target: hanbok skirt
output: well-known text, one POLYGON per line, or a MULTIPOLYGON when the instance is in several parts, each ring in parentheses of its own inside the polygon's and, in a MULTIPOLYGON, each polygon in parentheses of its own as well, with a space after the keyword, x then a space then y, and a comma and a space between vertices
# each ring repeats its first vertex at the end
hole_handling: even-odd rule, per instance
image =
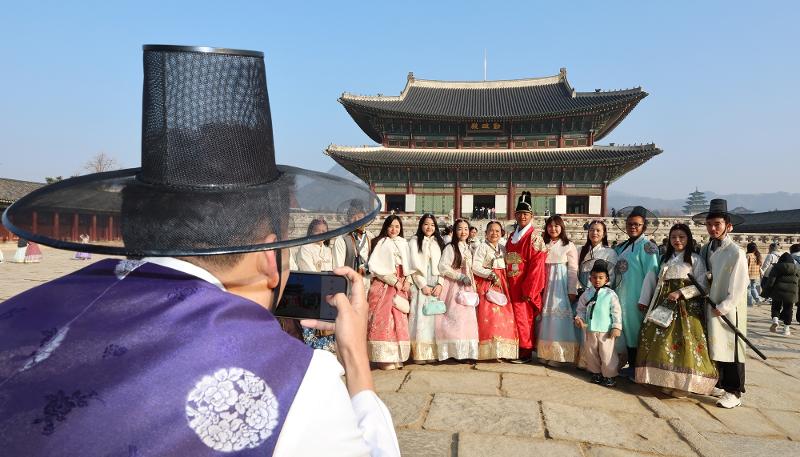
POLYGON ((574 311, 568 295, 567 274, 566 264, 547 264, 547 279, 541 319, 537 324, 537 357, 546 360, 560 362, 577 363, 580 353, 580 343, 582 339, 582 332, 574 326, 574 311))
POLYGON ((500 279, 500 286, 495 286, 487 279, 476 277, 476 285, 480 300, 477 311, 479 343, 479 359, 483 360, 506 359, 517 359, 519 351, 517 333, 513 310, 509 299, 505 307, 493 303, 486 298, 486 293, 491 289, 501 292, 508 298, 509 294, 505 269, 497 268, 493 270, 500 279))
POLYGON ((91 259, 91 255, 90 253, 82 252, 76 252, 73 258, 73 260, 87 260, 91 259))
POLYGON ((27 246, 23 247, 19 247, 16 249, 14 257, 12 261, 15 263, 24 263, 25 261, 27 246))
POLYGON ((336 354, 335 341, 335 335, 318 330, 304 327, 302 330, 304 342, 311 348, 324 350, 336 354))
POLYGON ((435 335, 438 359, 442 361, 449 358, 462 359, 478 359, 478 328, 476 308, 464 305, 458 304, 456 298, 459 291, 464 290, 475 290, 469 286, 465 287, 453 279, 445 278, 441 297, 446 306, 446 314, 435 315, 435 335))
POLYGON ((42 258, 42 253, 37 243, 29 242, 25 252, 25 256, 24 261, 26 263, 37 263, 41 262, 42 258))
MULTIPOLYGON (((409 357, 410 349, 408 315, 397 309, 392 302, 396 294, 407 298, 407 294, 375 278, 371 282, 368 297, 369 312, 368 323, 368 346, 369 360, 378 363, 398 363, 406 361, 409 357)), ((402 267, 397 266, 397 278, 404 278, 402 267)))
MULTIPOLYGON (((411 344, 411 359, 418 361, 435 361, 437 358, 437 353, 435 337, 435 315, 424 315, 423 308, 427 301, 430 297, 423 294, 421 290, 414 285, 411 290, 412 297, 411 300, 409 318, 409 328, 411 344)), ((437 278, 432 278, 428 277, 428 284, 435 283, 437 278)))
POLYGON ((704 305, 703 300, 698 297, 690 300, 681 299, 676 303, 667 300, 669 294, 691 284, 688 279, 673 279, 664 281, 658 293, 655 304, 673 310, 673 319, 669 327, 663 328, 651 322, 643 322, 641 330, 637 355, 635 375, 636 382, 669 388, 706 395, 715 387, 718 377, 716 366, 710 358, 705 328, 704 305))

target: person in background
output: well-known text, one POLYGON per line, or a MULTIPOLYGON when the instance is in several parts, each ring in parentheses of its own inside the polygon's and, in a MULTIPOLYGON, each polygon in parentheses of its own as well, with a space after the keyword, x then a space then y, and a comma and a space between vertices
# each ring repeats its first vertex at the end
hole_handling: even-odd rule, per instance
POLYGON ((752 306, 759 303, 761 300, 759 290, 761 275, 761 270, 762 260, 761 255, 755 243, 751 242, 747 244, 746 256, 748 269, 749 281, 747 300, 747 306, 752 306))
POLYGON ((443 229, 442 238, 443 241, 445 245, 449 244, 452 240, 453 227, 449 225, 443 229))
POLYGON ((469 228, 469 237, 467 241, 469 247, 473 254, 480 243, 478 236, 478 231, 477 227, 471 226, 469 228))
MULTIPOLYGON (((372 240, 374 236, 366 227, 366 225, 361 225, 351 232, 336 238, 333 243, 332 256, 332 263, 334 268, 346 266, 354 270, 364 277, 365 286, 367 291, 369 290, 369 272, 367 268, 370 249, 372 240)), ((366 217, 366 213, 363 202, 355 200, 350 200, 346 214, 346 223, 351 224, 356 221, 362 220, 366 217)))
POLYGON ((503 359, 514 360, 518 358, 518 341, 513 311, 509 305, 509 295, 505 263, 505 249, 499 242, 502 235, 502 225, 496 221, 492 221, 487 224, 484 242, 478 246, 474 255, 472 267, 476 282, 476 288, 479 295, 479 302, 477 310, 479 341, 479 360, 499 360, 503 359))
POLYGON ((417 231, 409 242, 409 254, 410 274, 413 281, 411 291, 411 306, 409 314, 409 327, 411 350, 411 359, 418 363, 427 363, 437 360, 437 352, 435 338, 435 315, 425 313, 425 306, 429 300, 439 299, 443 290, 444 278, 440 276, 439 265, 444 244, 437 228, 434 216, 430 214, 424 214, 419 221, 417 231))
POLYGON ((800 244, 794 244, 790 246, 790 250, 789 251, 796 263, 800 264, 800 244))
POLYGON ((439 263, 439 272, 445 279, 441 297, 446 306, 446 313, 435 315, 435 333, 438 359, 442 361, 452 358, 459 360, 478 360, 478 327, 475 307, 479 303, 469 303, 469 294, 474 293, 474 280, 472 272, 472 252, 466 243, 469 235, 469 225, 467 221, 458 218, 454 224, 454 236, 450 244, 446 245, 439 263))
POLYGON ((781 254, 779 252, 779 245, 774 242, 770 244, 768 250, 769 250, 768 254, 764 258, 761 268, 762 277, 767 277, 769 274, 769 270, 771 266, 777 262, 781 254))
POLYGON ((602 220, 595 220, 590 222, 587 231, 587 239, 580 251, 578 261, 579 265, 578 278, 578 288, 579 294, 589 287, 589 278, 592 267, 597 259, 602 259, 607 262, 610 275, 608 279, 608 284, 614 284, 615 275, 614 270, 617 259, 617 255, 614 249, 609 246, 607 234, 607 228, 605 224, 602 220))
POLYGON ((412 281, 410 274, 411 270, 408 258, 409 250, 408 244, 403 235, 402 221, 397 215, 390 215, 385 220, 379 235, 374 239, 368 265, 373 277, 368 296, 369 310, 368 337, 368 345, 370 360, 383 370, 400 368, 410 355, 410 345, 408 319, 410 304, 408 299, 412 281))
POLYGON ((577 287, 578 255, 575 245, 569 240, 564 223, 561 217, 557 215, 546 219, 544 236, 546 259, 546 281, 541 318, 537 325, 537 356, 540 360, 551 364, 568 363, 577 363, 580 353, 581 334, 575 330, 573 309, 571 304, 577 300, 577 287))
POLYGON ((800 266, 795 262, 790 253, 784 253, 772 267, 766 282, 765 292, 772 300, 771 309, 772 323, 769 330, 774 333, 778 333, 778 327, 780 322, 784 323, 783 336, 791 336, 790 328, 792 317, 792 310, 794 305, 800 298, 800 266))
POLYGON ((711 199, 709 211, 692 216, 696 223, 704 222, 710 238, 708 243, 701 249, 700 257, 704 260, 711 277, 708 298, 716 304, 716 309, 707 304, 706 313, 706 328, 711 359, 715 362, 719 376, 717 387, 712 391, 712 395, 718 397, 717 405, 724 408, 734 408, 741 405, 741 398, 745 390, 745 343, 719 316, 724 315, 745 335, 747 330, 747 307, 748 267, 745 252, 735 244, 729 234, 735 225, 743 222, 743 217, 727 211, 727 201, 723 199, 711 199))
MULTIPOLYGON (((305 244, 298 250, 296 260, 298 271, 315 272, 331 271, 333 269, 332 258, 332 253, 330 245, 330 240, 321 240, 314 243, 305 244)), ((307 229, 307 237, 311 237, 329 232, 328 223, 322 218, 312 219, 307 229)))

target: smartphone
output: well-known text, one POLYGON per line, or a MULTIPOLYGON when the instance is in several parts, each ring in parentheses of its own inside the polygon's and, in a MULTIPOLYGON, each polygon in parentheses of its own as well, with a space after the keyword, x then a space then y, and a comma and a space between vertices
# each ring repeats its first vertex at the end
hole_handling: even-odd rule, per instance
POLYGON ((289 276, 287 284, 283 292, 282 297, 272 314, 278 317, 297 319, 314 319, 331 322, 335 321, 337 314, 337 309, 326 302, 325 296, 340 293, 349 294, 349 281, 345 277, 337 275, 331 272, 298 272, 292 271, 289 276))

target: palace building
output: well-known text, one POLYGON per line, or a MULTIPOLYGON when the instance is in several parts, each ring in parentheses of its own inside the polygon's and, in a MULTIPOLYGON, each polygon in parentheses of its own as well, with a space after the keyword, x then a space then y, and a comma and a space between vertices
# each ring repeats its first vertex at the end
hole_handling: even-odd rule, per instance
POLYGON ((640 88, 611 91, 578 92, 568 83, 566 70, 562 68, 559 74, 550 77, 499 81, 455 82, 416 79, 411 72, 400 96, 367 96, 345 93, 338 99, 357 124, 378 145, 359 147, 332 145, 325 152, 342 166, 368 183, 383 201, 383 210, 414 214, 428 213, 470 216, 476 208, 494 208, 497 218, 511 218, 518 193, 527 190, 533 194, 536 214, 607 215, 607 189, 610 184, 662 151, 653 144, 631 145, 595 144, 611 132, 647 94, 640 88))

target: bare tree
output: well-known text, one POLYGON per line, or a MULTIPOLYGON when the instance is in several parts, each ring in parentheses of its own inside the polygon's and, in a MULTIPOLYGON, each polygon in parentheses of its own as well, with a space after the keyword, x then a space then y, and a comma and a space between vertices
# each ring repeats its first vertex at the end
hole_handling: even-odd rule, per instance
POLYGON ((119 165, 116 159, 108 155, 104 152, 100 152, 91 158, 84 166, 84 170, 93 173, 109 171, 119 169, 119 165))

